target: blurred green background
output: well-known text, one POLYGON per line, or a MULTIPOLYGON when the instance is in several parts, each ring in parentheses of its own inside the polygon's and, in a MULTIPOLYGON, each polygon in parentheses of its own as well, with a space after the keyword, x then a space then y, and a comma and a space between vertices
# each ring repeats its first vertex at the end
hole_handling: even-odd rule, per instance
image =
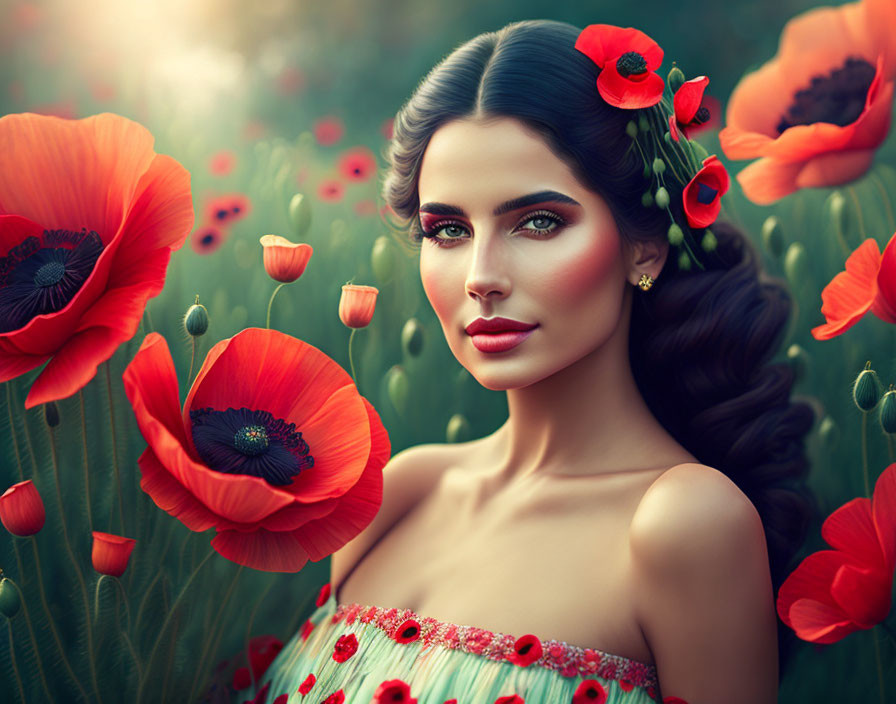
MULTIPOLYGON (((214 343, 248 326, 264 326, 268 300, 275 286, 262 269, 259 236, 272 233, 295 239, 287 208, 294 193, 304 193, 312 208, 312 227, 304 238, 315 250, 304 276, 280 291, 272 307, 271 326, 312 343, 348 369, 348 330, 336 317, 341 288, 345 282, 376 285, 381 291, 372 324, 355 335, 353 355, 360 392, 374 403, 389 431, 394 452, 421 442, 446 442, 450 418, 459 414, 450 439, 477 437, 495 430, 506 418, 505 394, 482 389, 451 355, 419 283, 416 258, 391 244, 375 267, 370 258, 376 239, 388 234, 375 172, 367 180, 345 180, 338 160, 355 147, 367 147, 382 166, 390 119, 434 64, 465 40, 513 21, 538 18, 639 27, 666 51, 661 75, 675 62, 688 76, 709 75, 708 93, 723 106, 740 77, 772 57, 787 19, 816 5, 808 0, 701 2, 541 0, 424 2, 412 0, 302 2, 281 0, 252 4, 235 0, 87 0, 83 2, 0 2, 0 114, 28 111, 77 118, 108 111, 139 121, 155 135, 155 151, 173 156, 191 172, 196 216, 196 232, 172 258, 165 290, 149 303, 145 324, 109 363, 120 400, 121 373, 149 329, 162 333, 170 343, 185 398, 191 348, 180 319, 197 294, 210 313, 210 328, 199 341, 196 366, 214 343), (247 215, 222 231, 220 245, 204 253, 198 244, 216 196, 243 195, 251 205, 247 215), (417 356, 402 347, 401 332, 409 318, 416 318, 424 330, 424 345, 417 356), (403 406, 389 390, 389 378, 404 374, 408 384, 403 406), (323 121, 342 125, 336 140, 326 144, 317 130, 323 121), (320 191, 333 181, 342 185, 328 196, 320 191), (214 168, 215 159, 233 168, 214 168)), ((851 399, 851 383, 869 358, 885 386, 896 379, 896 332, 870 315, 846 335, 821 343, 810 337, 809 329, 822 323, 820 292, 845 261, 823 207, 833 188, 806 192, 765 208, 748 202, 733 178, 723 214, 743 227, 758 246, 761 223, 773 213, 783 222, 786 243, 805 247, 805 266, 786 272, 783 259, 761 249, 769 275, 789 278, 797 302, 779 362, 794 343, 806 351, 797 391, 837 428, 834 440, 810 436, 811 479, 825 515, 864 491, 861 473, 860 416, 851 399)), ((329 577, 329 560, 292 575, 245 574, 220 624, 219 658, 242 648, 247 609, 258 606, 251 634, 273 633, 286 642, 312 609, 317 590, 329 577)), ((821 701, 878 701, 874 640, 869 630, 827 647, 804 644, 781 685, 781 704, 821 701)), ((118 403, 118 457, 124 489, 132 492, 142 538, 156 541, 158 525, 175 533, 196 563, 213 534, 193 534, 158 509, 140 491, 136 460, 144 446, 129 408, 118 403)), ((846 239, 852 250, 866 237, 875 237, 882 249, 896 227, 879 194, 896 192, 896 142, 891 135, 880 151, 870 177, 853 184, 865 218, 846 239)), ((872 483, 893 456, 878 426, 868 441, 872 483)), ((102 423, 108 408, 101 373, 87 391, 87 414, 102 423)), ((746 165, 725 160, 714 128, 698 138, 710 154, 717 153, 733 175, 746 165)), ((881 643, 890 696, 896 696, 896 660, 891 642, 881 643)), ((102 503, 96 530, 119 532, 110 503, 102 503)), ((176 652, 174 670, 190 679, 195 653, 176 652)), ((61 463, 71 463, 70 486, 77 493, 78 451, 62 451, 61 463)), ((40 409, 31 409, 24 420, 36 438, 44 431, 40 409)), ((825 548, 818 524, 811 526, 805 553, 825 548)), ((46 445, 36 441, 32 450, 37 466, 50 461, 46 445)), ((14 393, 21 402, 35 374, 17 379, 14 393)), ((77 413, 77 397, 59 402, 62 415, 77 413)), ((231 576, 233 566, 220 558, 219 579, 231 576)), ((3 567, 15 561, 5 543, 0 551, 3 567)), ((183 583, 190 571, 178 560, 175 572, 183 583)))

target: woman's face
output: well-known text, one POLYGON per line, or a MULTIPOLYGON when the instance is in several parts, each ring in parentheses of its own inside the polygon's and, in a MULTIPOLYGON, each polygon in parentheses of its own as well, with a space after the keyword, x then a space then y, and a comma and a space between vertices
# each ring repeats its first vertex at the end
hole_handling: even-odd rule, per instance
POLYGON ((430 140, 422 160, 418 184, 422 229, 435 237, 424 237, 420 257, 421 281, 454 356, 484 387, 495 390, 526 387, 571 365, 603 345, 620 324, 627 279, 621 239, 610 210, 602 198, 579 183, 567 165, 554 154, 540 136, 513 119, 503 118, 488 123, 457 119, 439 128, 430 140), (537 326, 512 348, 503 349, 500 342, 514 343, 514 335, 471 336, 464 330, 474 319, 500 317, 537 326))

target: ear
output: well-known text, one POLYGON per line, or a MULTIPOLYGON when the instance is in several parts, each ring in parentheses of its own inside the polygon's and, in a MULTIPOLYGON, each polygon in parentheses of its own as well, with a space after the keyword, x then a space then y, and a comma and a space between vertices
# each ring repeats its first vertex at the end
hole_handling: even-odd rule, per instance
POLYGON ((670 245, 668 240, 658 238, 647 241, 639 241, 632 244, 630 248, 629 267, 627 278, 633 285, 637 285, 642 275, 646 273, 654 279, 658 278, 660 272, 664 266, 670 245))

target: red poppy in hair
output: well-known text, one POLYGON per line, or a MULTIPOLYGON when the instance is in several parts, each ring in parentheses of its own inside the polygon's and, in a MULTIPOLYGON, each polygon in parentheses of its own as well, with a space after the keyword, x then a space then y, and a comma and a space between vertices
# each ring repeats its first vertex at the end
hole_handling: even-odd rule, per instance
POLYGON ((694 127, 702 125, 710 120, 710 113, 707 107, 702 105, 706 86, 709 82, 708 76, 700 76, 683 83, 675 93, 673 100, 674 113, 669 118, 670 135, 675 141, 679 141, 679 130, 686 139, 691 139, 690 134, 694 127))
POLYGON ((374 408, 358 391, 347 372, 318 348, 276 330, 249 328, 211 347, 180 410, 177 375, 165 339, 156 333, 148 334, 122 378, 142 434, 149 445, 138 460, 142 474, 141 487, 162 508, 196 532, 217 529, 211 546, 225 558, 254 569, 276 572, 298 572, 309 560, 317 562, 349 542, 372 521, 382 502, 382 468, 390 455, 390 440, 374 408))
POLYGON ((682 195, 684 208, 689 225, 694 228, 704 228, 716 221, 721 205, 720 197, 728 191, 730 181, 726 169, 715 155, 710 155, 703 160, 702 167, 686 186, 682 195))
POLYGON ((8 381, 48 362, 32 385, 25 402, 25 409, 71 396, 95 377, 97 366, 112 357, 119 345, 134 336, 149 299, 161 293, 172 251, 181 248, 194 224, 189 172, 171 157, 154 153, 152 133, 139 124, 109 112, 75 121, 26 113, 0 117, 0 290, 0 382, 8 381))
POLYGON ((629 109, 650 107, 661 101, 664 88, 664 80, 654 71, 661 65, 664 53, 661 47, 646 34, 632 27, 624 28, 606 24, 593 24, 586 27, 577 38, 575 48, 585 54, 601 68, 597 81, 597 89, 607 103, 617 107, 629 109))

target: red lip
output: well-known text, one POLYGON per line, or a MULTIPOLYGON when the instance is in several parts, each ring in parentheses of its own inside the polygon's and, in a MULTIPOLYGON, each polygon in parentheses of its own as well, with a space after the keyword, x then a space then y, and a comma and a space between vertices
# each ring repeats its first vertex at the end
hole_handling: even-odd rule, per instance
POLYGON ((489 318, 491 319, 477 318, 466 326, 465 330, 468 335, 474 335, 480 333, 493 333, 515 331, 526 331, 534 328, 538 325, 525 323, 511 319, 501 317, 489 318))

